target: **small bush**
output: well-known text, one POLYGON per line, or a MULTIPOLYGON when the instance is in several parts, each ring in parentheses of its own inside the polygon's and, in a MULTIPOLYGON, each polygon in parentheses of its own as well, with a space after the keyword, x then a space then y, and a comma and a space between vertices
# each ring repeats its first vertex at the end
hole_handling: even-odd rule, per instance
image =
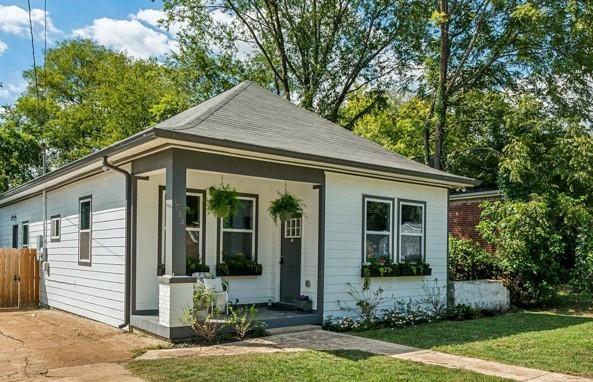
POLYGON ((369 329, 375 326, 379 318, 379 311, 380 307, 385 301, 383 294, 384 290, 380 287, 372 291, 371 284, 371 278, 367 275, 363 280, 362 286, 358 288, 349 283, 350 290, 349 290, 348 294, 355 302, 354 306, 344 305, 339 300, 338 303, 339 307, 344 311, 353 313, 356 318, 356 321, 365 328, 369 329))
POLYGON ((475 319, 481 317, 481 312, 467 305, 461 304, 447 308, 444 313, 444 319, 454 321, 461 321, 475 319))
POLYGON ((193 302, 193 306, 184 310, 181 321, 191 327, 195 334, 209 344, 217 341, 223 331, 227 326, 226 322, 222 320, 217 320, 213 318, 219 313, 216 308, 212 309, 214 296, 208 289, 201 287, 195 287, 192 298, 193 302))
POLYGON ((479 246, 476 242, 469 240, 458 239, 450 235, 449 240, 449 275, 454 280, 469 280, 492 279, 498 279, 501 275, 501 268, 499 260, 494 256, 479 246))
POLYGON ((258 336, 265 334, 265 324, 261 321, 256 319, 257 309, 253 306, 245 307, 229 308, 230 312, 228 322, 238 338, 238 339, 243 340, 250 334, 258 334, 258 336))

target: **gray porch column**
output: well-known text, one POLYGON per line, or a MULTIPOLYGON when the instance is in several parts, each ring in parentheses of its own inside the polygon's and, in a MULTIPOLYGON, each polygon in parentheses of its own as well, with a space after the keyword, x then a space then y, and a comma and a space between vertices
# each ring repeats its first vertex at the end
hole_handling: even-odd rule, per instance
POLYGON ((185 275, 186 269, 185 219, 186 199, 186 168, 184 164, 176 160, 174 155, 173 159, 167 167, 166 172, 165 223, 166 223, 165 246, 165 274, 178 276, 185 275))

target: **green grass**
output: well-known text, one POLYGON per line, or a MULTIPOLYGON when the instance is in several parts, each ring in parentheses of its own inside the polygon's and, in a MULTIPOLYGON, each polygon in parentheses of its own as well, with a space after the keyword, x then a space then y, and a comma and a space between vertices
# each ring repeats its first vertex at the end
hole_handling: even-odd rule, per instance
POLYGON ((126 365, 134 374, 149 381, 213 381, 222 382, 251 381, 255 382, 288 381, 414 381, 499 381, 503 380, 470 372, 420 364, 354 350, 322 352, 315 351, 284 353, 204 357, 172 359, 133 361, 126 365))
POLYGON ((516 365, 584 376, 593 377, 593 317, 555 314, 540 312, 521 312, 494 317, 458 322, 446 321, 402 329, 382 329, 363 332, 354 334, 366 337, 401 344, 501 362, 516 365))

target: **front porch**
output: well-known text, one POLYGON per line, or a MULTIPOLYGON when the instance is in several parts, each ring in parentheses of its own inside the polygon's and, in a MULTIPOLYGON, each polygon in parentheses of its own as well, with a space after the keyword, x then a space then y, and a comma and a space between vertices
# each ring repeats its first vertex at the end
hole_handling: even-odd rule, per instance
POLYGON ((133 162, 133 206, 134 218, 132 315, 131 326, 170 339, 187 337, 190 331, 179 320, 185 308, 191 306, 193 289, 196 281, 191 275, 194 264, 209 267, 211 274, 221 277, 228 283, 229 302, 233 304, 264 306, 280 302, 291 304, 301 296, 307 296, 312 302, 313 312, 308 314, 262 309, 260 318, 271 328, 285 326, 322 323, 322 273, 319 269, 322 247, 320 240, 323 215, 323 172, 290 165, 171 148, 133 162), (267 212, 270 204, 284 189, 301 199, 304 206, 304 217, 293 223, 299 226, 298 232, 280 223, 276 224, 267 212), (228 184, 239 193, 240 209, 235 217, 228 219, 219 219, 207 211, 208 187, 228 184), (222 273, 232 256, 246 257, 261 266, 261 271, 248 275, 222 273))
MULTIPOLYGON (((293 310, 283 310, 269 309, 265 307, 258 307, 257 319, 263 321, 266 325, 266 329, 270 329, 294 326, 309 325, 317 325, 321 324, 322 320, 319 314, 315 312, 309 313, 298 312, 293 310)), ((140 314, 131 315, 131 323, 132 327, 151 334, 164 338, 172 340, 180 340, 190 338, 195 335, 190 328, 186 326, 176 327, 167 327, 159 323, 159 311, 147 312, 140 314)))

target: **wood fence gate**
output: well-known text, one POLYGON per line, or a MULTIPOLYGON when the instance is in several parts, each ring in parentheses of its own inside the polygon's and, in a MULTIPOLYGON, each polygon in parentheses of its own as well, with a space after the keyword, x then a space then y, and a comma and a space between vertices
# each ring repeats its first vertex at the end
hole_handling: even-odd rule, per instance
POLYGON ((0 248, 0 308, 19 308, 34 307, 38 305, 39 301, 39 263, 36 257, 36 250, 24 248, 18 249, 4 249, 0 248))

